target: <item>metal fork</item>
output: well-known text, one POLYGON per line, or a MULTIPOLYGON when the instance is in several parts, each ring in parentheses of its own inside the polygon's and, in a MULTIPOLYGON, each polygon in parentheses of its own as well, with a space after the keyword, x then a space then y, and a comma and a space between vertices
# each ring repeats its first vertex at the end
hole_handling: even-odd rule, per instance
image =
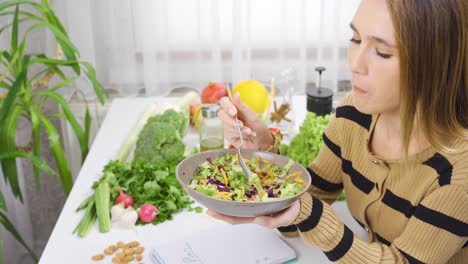
MULTIPOLYGON (((237 115, 235 117, 236 126, 239 136, 240 140, 240 144, 238 148, 237 147, 238 154, 238 158, 239 164, 240 164, 243 171, 247 176, 249 178, 251 177, 252 173, 249 169, 245 163, 241 154, 241 151, 244 143, 242 133, 240 128, 239 121, 237 115)), ((228 84, 226 84, 228 95, 230 100, 232 101, 231 90, 229 82, 228 84)))

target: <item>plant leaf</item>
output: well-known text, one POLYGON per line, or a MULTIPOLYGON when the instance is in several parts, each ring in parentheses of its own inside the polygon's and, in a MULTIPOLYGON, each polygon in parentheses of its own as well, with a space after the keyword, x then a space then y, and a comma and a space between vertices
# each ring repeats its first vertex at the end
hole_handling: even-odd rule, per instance
POLYGON ((59 173, 59 177, 64 191, 68 196, 72 188, 73 184, 73 180, 71 174, 62 145, 60 141, 59 135, 56 129, 53 125, 51 121, 47 119, 48 118, 41 114, 40 113, 39 118, 46 131, 48 135, 49 143, 54 156, 59 173))
POLYGON ((62 24, 53 11, 50 7, 48 3, 45 1, 47 3, 43 3, 43 7, 45 8, 43 12, 47 19, 49 23, 55 26, 68 38, 68 35, 65 29, 62 24))
POLYGON ((69 86, 69 84, 73 82, 77 79, 79 78, 79 76, 75 76, 75 77, 65 79, 60 83, 59 83, 48 90, 54 92, 59 89, 65 87, 69 86))
POLYGON ((53 72, 59 76, 64 80, 67 78, 60 68, 56 65, 65 65, 62 60, 59 60, 49 59, 46 55, 42 54, 35 54, 35 56, 39 59, 33 59, 30 61, 30 65, 37 63, 41 63, 46 65, 45 66, 49 69, 48 70, 53 72))
POLYGON ((4 120, 5 119, 7 114, 12 106, 16 97, 16 95, 20 89, 21 85, 23 85, 24 80, 27 74, 23 71, 16 80, 11 87, 7 96, 3 103, 2 107, 0 109, 0 124, 3 124, 4 120))
POLYGON ((53 175, 57 175, 57 174, 52 168, 48 166, 46 162, 39 157, 39 156, 28 153, 21 151, 10 151, 12 152, 8 152, 0 154, 0 160, 6 159, 17 158, 24 158, 29 159, 32 163, 32 164, 45 172, 50 174, 53 175))
POLYGON ((13 54, 15 53, 17 48, 18 48, 18 17, 19 5, 16 5, 15 12, 14 16, 12 33, 11 42, 11 53, 13 54))
MULTIPOLYGON (((19 10, 19 14, 23 15, 27 17, 31 17, 32 19, 41 20, 43 19, 40 17, 30 12, 25 11, 21 10, 19 10)), ((14 15, 15 13, 15 11, 8 11, 0 13, 0 16, 14 15)))
MULTIPOLYGON (((40 127, 40 122, 37 114, 33 106, 31 106, 30 111, 31 122, 32 130, 33 153, 33 154, 38 157, 41 155, 40 152, 41 148, 40 127)), ((38 166, 33 166, 33 171, 35 179, 36 189, 38 192, 40 189, 40 170, 39 172, 40 167, 38 166)), ((50 174, 55 174, 55 170, 54 172, 50 174)))
MULTIPOLYGON (((20 106, 14 106, 9 113, 8 116, 2 124, 0 128, 0 153, 8 153, 16 151, 16 137, 17 123, 20 116, 24 109, 20 106)), ((12 158, 4 158, 0 160, 3 173, 6 183, 9 183, 11 189, 14 196, 19 198, 20 201, 23 202, 22 198, 22 194, 20 188, 18 178, 16 158, 12 158)))
POLYGON ((79 142, 82 155, 82 163, 87 156, 88 150, 88 142, 86 141, 84 133, 80 125, 73 114, 64 98, 59 94, 49 90, 44 91, 38 94, 46 96, 52 99, 58 103, 61 107, 64 114, 66 118, 73 130, 79 142))
POLYGON ((53 59, 45 57, 40 56, 42 57, 37 56, 38 58, 33 59, 30 61, 30 65, 37 63, 40 63, 48 65, 57 65, 70 66, 77 63, 76 61, 64 60, 53 59))
POLYGON ((66 34, 59 29, 55 26, 45 21, 36 23, 29 28, 25 34, 24 38, 32 31, 38 28, 43 26, 48 28, 53 34, 58 43, 61 47, 72 68, 77 75, 81 73, 79 65, 77 61, 77 50, 66 34))
POLYGON ((0 87, 7 89, 11 89, 9 88, 12 86, 7 83, 3 81, 0 82, 0 87))
POLYGON ((87 76, 91 81, 93 85, 94 90, 98 98, 100 103, 103 105, 104 103, 104 98, 105 90, 97 79, 96 72, 94 68, 90 63, 86 62, 80 62, 81 65, 86 68, 86 72, 85 70, 87 76))
POLYGON ((34 252, 29 247, 19 233, 15 227, 12 223, 4 213, 0 211, 0 222, 8 232, 12 234, 15 239, 25 248, 37 264, 38 260, 38 259, 34 252))
POLYGON ((7 206, 6 208, 6 203, 3 195, 1 191, 0 192, 0 209, 4 211, 8 211, 7 206))
MULTIPOLYGON (((85 120, 84 138, 85 142, 88 144, 89 144, 89 140, 91 124, 91 116, 89 111, 89 107, 87 103, 86 105, 85 120)), ((82 161, 83 163, 85 159, 82 159, 82 161)))
POLYGON ((19 0, 15 1, 10 1, 0 4, 0 11, 2 11, 9 7, 21 4, 29 4, 38 9, 39 10, 38 8, 42 9, 40 5, 39 4, 32 1, 26 0, 19 0))
POLYGON ((64 33, 55 26, 49 23, 47 23, 43 22, 43 24, 49 28, 51 30, 62 49, 65 55, 69 61, 74 62, 71 65, 73 69, 77 75, 80 75, 80 68, 78 63, 77 62, 77 58, 76 56, 77 50, 76 48, 65 33, 64 33))

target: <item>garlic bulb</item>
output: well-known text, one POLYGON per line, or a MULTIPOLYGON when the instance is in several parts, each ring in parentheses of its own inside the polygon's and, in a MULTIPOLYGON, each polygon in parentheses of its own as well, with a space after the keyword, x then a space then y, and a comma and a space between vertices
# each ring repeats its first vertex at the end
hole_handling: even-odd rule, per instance
POLYGON ((125 211, 121 216, 118 222, 121 227, 125 228, 130 229, 135 227, 135 224, 138 219, 138 215, 137 211, 130 206, 126 209, 125 210, 125 211))
POLYGON ((123 205, 124 204, 116 204, 118 205, 114 205, 111 209, 111 216, 112 222, 115 222, 120 220, 123 214, 126 210, 123 205))

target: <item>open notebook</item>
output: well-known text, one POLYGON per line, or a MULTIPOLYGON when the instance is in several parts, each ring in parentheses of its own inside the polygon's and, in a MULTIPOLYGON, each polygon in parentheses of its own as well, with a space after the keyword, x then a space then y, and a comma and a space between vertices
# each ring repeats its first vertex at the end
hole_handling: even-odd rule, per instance
POLYGON ((284 242, 275 231, 253 224, 248 225, 222 226, 218 226, 192 234, 184 238, 184 239, 156 245, 152 249, 151 253, 151 258, 154 264, 177 264, 181 263, 200 264, 237 264, 241 263, 250 264, 259 264, 296 263, 296 255, 293 249, 284 242))

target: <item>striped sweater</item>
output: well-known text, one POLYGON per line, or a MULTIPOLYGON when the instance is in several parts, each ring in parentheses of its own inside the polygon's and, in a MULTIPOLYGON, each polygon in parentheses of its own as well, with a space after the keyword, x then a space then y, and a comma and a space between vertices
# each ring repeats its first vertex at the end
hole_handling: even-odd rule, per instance
POLYGON ((310 165, 308 170, 312 178, 312 185, 308 193, 301 197, 301 213, 292 225, 279 228, 284 236, 289 237, 299 234, 308 245, 320 247, 331 262, 350 263, 468 263, 468 152, 448 156, 437 153, 432 147, 405 160, 387 160, 373 155, 369 149, 369 143, 378 115, 368 115, 360 112, 352 105, 352 96, 348 96, 336 110, 336 116, 330 123, 323 136, 324 146, 317 157, 310 165), (351 214, 360 225, 368 231, 369 241, 360 240, 339 218, 330 205, 335 201, 342 189, 346 191, 346 201, 351 214))

